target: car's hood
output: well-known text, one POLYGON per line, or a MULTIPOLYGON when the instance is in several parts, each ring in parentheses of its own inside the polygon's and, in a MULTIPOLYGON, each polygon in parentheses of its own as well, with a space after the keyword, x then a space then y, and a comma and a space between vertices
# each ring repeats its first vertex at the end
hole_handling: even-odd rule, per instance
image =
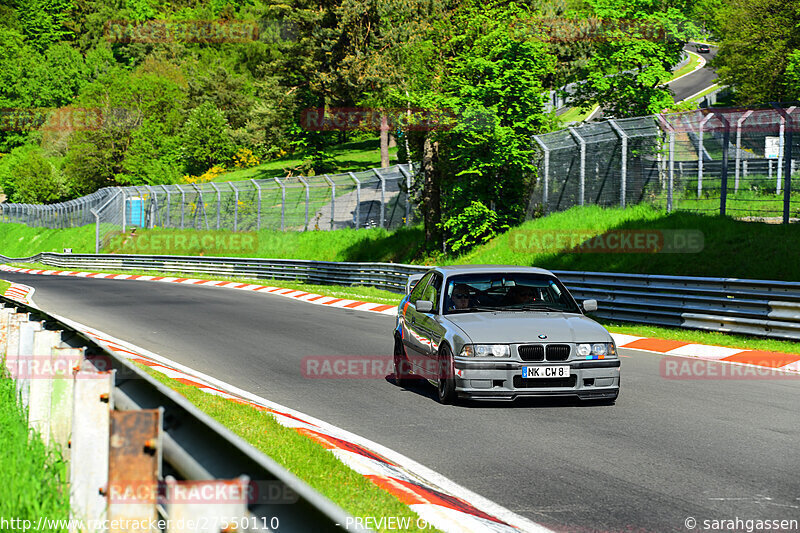
POLYGON ((540 312, 486 312, 455 314, 446 315, 443 319, 449 321, 462 330, 473 343, 515 343, 538 342, 611 342, 610 334, 599 324, 583 315, 557 312, 540 312), (547 335, 544 340, 539 335, 547 335))

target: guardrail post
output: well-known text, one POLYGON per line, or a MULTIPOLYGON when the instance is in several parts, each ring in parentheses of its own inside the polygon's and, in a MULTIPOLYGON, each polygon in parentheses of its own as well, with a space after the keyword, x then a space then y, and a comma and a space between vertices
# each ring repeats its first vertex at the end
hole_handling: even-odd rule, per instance
MULTIPOLYGON (((776 103, 770 104, 781 114, 781 149, 778 156, 783 157, 785 166, 784 173, 785 177, 783 215, 783 224, 789 224, 791 193, 791 175, 793 128, 790 114, 795 110, 795 105, 785 110, 776 103), (783 141, 784 125, 789 125, 786 129, 786 142, 783 141)), ((780 183, 780 175, 781 167, 779 163, 778 168, 778 180, 780 183)))
POLYGON ((211 182, 210 184, 217 194, 217 210, 216 208, 217 216, 216 229, 219 230, 220 228, 220 224, 221 202, 221 192, 218 188, 215 183, 211 182))
MULTIPOLYGON (((98 372, 87 363, 83 363, 82 367, 75 375, 72 420, 72 433, 70 451, 70 518, 76 520, 103 520, 106 516, 108 475, 109 471, 109 446, 110 412, 113 408, 113 396, 112 392, 116 371, 98 372)), ((75 529, 71 529, 71 533, 82 533, 75 529)))
POLYGON ((380 223, 380 227, 385 228, 385 178, 381 174, 378 169, 374 168, 373 171, 376 176, 377 176, 381 183, 381 198, 379 216, 380 223))
POLYGON ((713 113, 709 113, 703 118, 699 124, 698 131, 698 174, 697 197, 700 198, 702 194, 703 168, 703 157, 704 153, 703 134, 703 130, 706 123, 713 117, 713 113))
MULTIPOLYGON (((147 523, 157 518, 157 485, 161 470, 161 424, 163 408, 129 411, 111 411, 110 416, 110 424, 108 474, 108 520, 122 523, 136 521, 147 523)), ((111 526, 108 533, 120 533, 127 532, 128 528, 115 529, 111 526)))
POLYGON ((21 370, 21 374, 16 381, 16 390, 21 399, 22 405, 27 408, 29 407, 30 395, 30 380, 29 371, 32 367, 27 363, 30 363, 30 359, 34 353, 35 333, 42 330, 42 323, 28 320, 20 323, 19 338, 17 354, 17 368, 21 370))
POLYGON ((330 209, 331 213, 330 214, 330 230, 334 230, 334 224, 335 216, 334 218, 335 206, 335 184, 332 180, 327 174, 323 174, 323 178, 328 182, 331 188, 331 205, 330 209))
POLYGON ((357 178, 353 172, 349 172, 351 179, 353 179, 356 185, 356 206, 354 216, 354 226, 357 230, 360 226, 360 215, 361 193, 361 181, 357 178))
POLYGON ((56 368, 52 359, 52 350, 61 342, 61 331, 39 330, 34 332, 33 349, 30 353, 30 360, 24 362, 31 366, 28 370, 35 373, 28 376, 29 401, 28 406, 28 423, 30 427, 38 431, 45 445, 49 445, 51 438, 51 407, 54 385, 57 378, 53 375, 56 368), (46 371, 49 375, 43 375, 46 371))
POLYGON ((305 188, 305 224, 304 231, 308 231, 309 219, 309 207, 310 197, 309 184, 302 176, 298 176, 298 178, 303 184, 305 188))
POLYGON ((53 445, 61 451, 63 457, 69 460, 70 456, 69 440, 72 433, 72 424, 74 393, 74 374, 80 366, 85 355, 85 348, 60 347, 56 345, 51 349, 51 359, 54 369, 53 384, 49 409, 50 417, 50 433, 53 445))
POLYGON ((257 192, 258 201, 257 212, 257 231, 260 230, 260 224, 262 205, 262 195, 261 188, 254 178, 249 181, 251 181, 257 192))
POLYGON ((544 159, 543 194, 542 205, 543 213, 547 215, 548 208, 549 186, 549 174, 550 150, 537 134, 532 137, 539 145, 542 149, 544 153, 544 159))
POLYGON ((568 130, 579 143, 580 147, 580 157, 579 186, 579 205, 584 206, 585 186, 585 176, 586 154, 586 142, 577 132, 573 127, 568 127, 568 130))
POLYGON ((281 231, 285 231, 285 212, 286 198, 285 187, 283 183, 276 177, 272 179, 274 179, 279 186, 281 190, 281 231))
POLYGON ((737 120, 736 137, 736 148, 735 171, 735 178, 734 193, 738 192, 740 177, 741 144, 741 130, 743 122, 754 112, 752 110, 748 110, 737 120))

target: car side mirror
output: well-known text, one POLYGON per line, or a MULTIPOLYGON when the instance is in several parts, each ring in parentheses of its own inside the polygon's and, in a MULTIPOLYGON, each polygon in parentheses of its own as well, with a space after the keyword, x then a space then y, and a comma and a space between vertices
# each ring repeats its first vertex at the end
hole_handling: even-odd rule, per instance
POLYGON ((597 300, 593 299, 588 299, 590 300, 584 300, 582 305, 585 312, 593 312, 597 310, 598 309, 598 305, 597 300))
POLYGON ((423 313, 430 313, 433 309, 433 302, 426 300, 418 300, 415 305, 416 311, 423 313))

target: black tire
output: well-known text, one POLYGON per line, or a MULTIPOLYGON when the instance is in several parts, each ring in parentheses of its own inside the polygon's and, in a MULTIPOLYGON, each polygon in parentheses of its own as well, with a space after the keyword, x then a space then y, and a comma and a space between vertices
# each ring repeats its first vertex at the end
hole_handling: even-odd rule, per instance
POLYGON ((394 373, 395 383, 399 386, 404 387, 408 386, 411 380, 410 363, 408 360, 402 341, 399 337, 395 337, 394 352, 394 373))
POLYGON ((455 403, 456 399, 454 368, 454 361, 452 353, 447 345, 443 345, 439 351, 438 367, 437 392, 439 402, 446 405, 455 403))

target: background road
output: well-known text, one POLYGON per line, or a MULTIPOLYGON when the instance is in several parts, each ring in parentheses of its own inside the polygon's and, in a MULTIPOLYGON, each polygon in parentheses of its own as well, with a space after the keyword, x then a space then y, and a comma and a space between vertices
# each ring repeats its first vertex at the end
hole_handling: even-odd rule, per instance
POLYGON ((305 379, 301 371, 301 358, 314 355, 390 355, 394 318, 344 309, 327 309, 278 296, 197 286, 3 273, 3 278, 36 287, 34 299, 40 307, 99 329, 259 395, 327 421, 392 448, 528 518, 559 531, 582 532, 620 531, 651 532, 687 531, 684 520, 741 519, 800 519, 800 380, 675 380, 660 378, 659 355, 622 349, 622 395, 615 406, 585 406, 563 400, 540 400, 511 404, 443 406, 434 401, 434 388, 422 385, 403 390, 389 379, 305 379))
MULTIPOLYGON (((714 84, 717 77, 716 71, 707 64, 716 56, 718 48, 712 46, 709 53, 705 53, 699 54, 707 63, 704 67, 669 84, 670 89, 674 92, 674 101, 679 102, 696 94, 714 84)), ((696 53, 696 45, 693 43, 688 43, 683 49, 696 53)))

